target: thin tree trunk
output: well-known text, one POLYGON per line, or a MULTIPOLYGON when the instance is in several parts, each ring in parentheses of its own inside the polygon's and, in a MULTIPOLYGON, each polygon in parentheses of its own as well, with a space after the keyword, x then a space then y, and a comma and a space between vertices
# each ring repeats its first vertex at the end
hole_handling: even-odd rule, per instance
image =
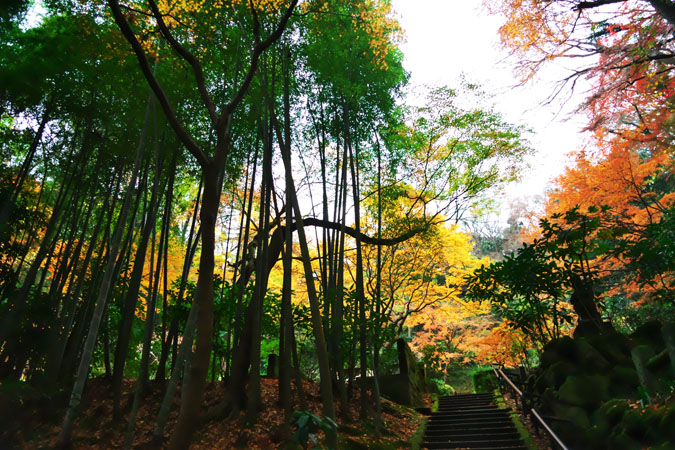
MULTIPOLYGON (((291 228, 292 220, 292 201, 290 191, 290 182, 286 178, 285 219, 284 235, 285 241, 283 257, 283 280, 281 308, 279 344, 279 401, 284 411, 283 433, 290 436, 290 424, 292 419, 291 390, 291 324, 293 317, 291 298, 292 294, 292 232, 291 228)), ((288 66, 289 50, 285 47, 283 58, 284 88, 284 135, 286 142, 290 142, 291 136, 289 84, 289 70, 288 66)))
POLYGON ((268 238, 270 205, 272 186, 272 172, 271 168, 272 150, 271 134, 266 120, 263 129, 264 146, 261 188, 260 213, 258 232, 260 249, 256 263, 256 279, 253 296, 251 300, 252 310, 250 353, 250 371, 247 388, 246 422, 251 423, 256 422, 260 401, 260 355, 263 307, 265 294, 267 289, 267 272, 266 267, 268 260, 268 238))
POLYGON ((0 197, 0 238, 4 235, 8 221, 10 219, 18 197, 21 191, 32 166, 32 162, 42 138, 45 128, 50 116, 50 107, 45 105, 45 110, 42 115, 40 123, 20 169, 16 183, 10 189, 9 195, 5 198, 0 197))
MULTIPOLYGON (((149 358, 151 347, 154 326, 155 312, 161 269, 160 261, 162 260, 163 244, 164 239, 168 239, 168 227, 167 219, 169 216, 165 209, 163 220, 157 259, 157 269, 154 275, 154 285, 147 290, 151 292, 150 297, 150 302, 147 306, 143 347, 139 374, 128 423, 124 446, 125 449, 130 449, 132 443, 137 413, 140 405, 141 397, 146 387, 149 369, 149 358)), ((161 177, 161 157, 156 162, 156 167, 155 180, 161 177)), ((153 231, 153 257, 154 255, 154 246, 155 234, 153 231)), ((173 174, 170 174, 171 179, 169 184, 171 185, 173 181, 173 174)), ((151 279, 153 271, 150 269, 151 279)), ((171 198, 169 194, 167 201, 171 198)))
MULTIPOLYGON (((278 140, 280 144, 286 179, 289 186, 293 204, 293 208, 296 218, 298 236, 308 292, 312 322, 320 374, 320 389, 323 407, 322 409, 325 416, 335 420, 335 412, 331 382, 330 366, 317 295, 313 277, 313 270, 311 264, 311 257, 308 246, 304 226, 292 176, 292 171, 290 153, 290 142, 284 142, 277 122, 276 125, 278 140)), ((330 429, 326 434, 326 445, 333 448, 337 448, 337 430, 330 429)))
MULTIPOLYGON (((193 245, 193 239, 194 237, 195 249, 202 229, 197 233, 197 237, 193 236, 196 224, 196 219, 198 215, 203 186, 203 177, 201 177, 191 221, 186 250, 181 277, 177 302, 178 306, 182 305, 185 290, 188 279, 189 272, 192 266, 194 256, 193 245)), ((177 338, 178 330, 178 318, 176 315, 172 321, 167 339, 163 342, 161 352, 157 373, 155 379, 158 380, 164 380, 167 360, 172 341, 177 338)), ((175 366, 175 354, 172 363, 172 367, 175 366)))
POLYGON ((127 192, 118 220, 108 256, 103 281, 99 289, 99 293, 90 325, 72 393, 61 430, 58 437, 57 448, 67 448, 70 444, 70 439, 72 432, 73 422, 80 404, 82 395, 87 378, 100 324, 106 304, 107 294, 113 283, 114 265, 124 229, 140 167, 150 114, 152 97, 149 97, 143 126, 137 149, 130 182, 130 188, 127 192))
MULTIPOLYGON (((154 231, 156 223, 156 214, 158 207, 158 198, 160 190, 160 179, 154 179, 150 202, 147 208, 145 222, 134 260, 134 267, 131 274, 129 286, 122 308, 122 315, 120 323, 115 354, 112 383, 113 399, 113 419, 117 420, 120 416, 120 408, 122 381, 124 373, 124 369, 128 351, 131 332, 144 269, 147 250, 149 240, 154 231)), ((156 168, 155 177, 161 176, 162 166, 156 168)), ((161 158, 157 163, 162 164, 161 158)))

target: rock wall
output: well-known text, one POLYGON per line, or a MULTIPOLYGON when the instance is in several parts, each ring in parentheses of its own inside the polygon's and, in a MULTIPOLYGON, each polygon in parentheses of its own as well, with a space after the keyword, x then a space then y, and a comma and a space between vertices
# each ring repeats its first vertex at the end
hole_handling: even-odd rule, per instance
POLYGON ((656 448, 675 448, 675 402, 667 402, 669 386, 675 386, 675 373, 664 336, 668 333, 670 324, 663 327, 660 322, 649 322, 640 327, 630 337, 613 332, 578 337, 574 339, 566 337, 552 341, 544 347, 540 367, 527 381, 527 391, 535 393, 536 407, 545 414, 563 419, 562 421, 551 421, 551 425, 565 443, 577 448, 590 449, 637 449, 652 445, 656 448), (667 400, 657 408, 637 407, 640 399, 648 395, 653 399, 659 396, 667 400), (673 445, 673 447, 656 447, 659 445, 673 445))

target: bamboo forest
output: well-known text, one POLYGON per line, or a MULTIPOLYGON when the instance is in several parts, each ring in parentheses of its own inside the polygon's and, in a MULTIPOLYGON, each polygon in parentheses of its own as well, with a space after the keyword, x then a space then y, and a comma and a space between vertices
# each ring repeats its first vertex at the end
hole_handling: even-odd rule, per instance
MULTIPOLYGON (((480 0, 470 14, 495 24, 494 29, 466 23, 465 33, 488 34, 496 53, 509 63, 514 89, 548 91, 531 109, 561 105, 579 129, 553 138, 502 107, 506 93, 466 72, 449 83, 418 83, 408 58, 406 19, 396 5, 412 6, 412 0, 3 0, 0 4, 0 449, 17 449, 559 449, 600 450, 675 449, 675 0, 480 0), (554 170, 544 190, 519 198, 512 191, 533 177, 533 163, 554 170), (544 85, 541 78, 553 72, 556 83, 544 85)), ((450 39, 443 30, 432 30, 436 40, 424 50, 460 69, 469 61, 453 56, 452 48, 472 48, 472 38, 450 39)), ((421 0, 413 5, 430 19, 466 6, 446 0, 443 14, 421 0)))

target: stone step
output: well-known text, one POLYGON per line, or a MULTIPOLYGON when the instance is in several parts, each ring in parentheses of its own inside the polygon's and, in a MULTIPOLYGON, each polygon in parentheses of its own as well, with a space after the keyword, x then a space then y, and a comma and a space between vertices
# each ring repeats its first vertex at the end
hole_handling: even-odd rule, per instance
POLYGON ((498 406, 493 403, 489 402, 487 403, 467 403, 445 404, 439 404, 438 407, 439 410, 462 409, 490 408, 494 408, 498 406))
POLYGON ((478 401, 467 401, 445 402, 439 402, 438 407, 449 407, 462 406, 462 405, 466 406, 489 405, 495 405, 494 400, 482 400, 478 401))
POLYGON ((509 450, 526 450, 510 416, 510 410, 497 408, 493 394, 460 394, 439 399, 438 411, 431 413, 425 434, 423 448, 434 449, 509 450))
POLYGON ((471 450, 528 450, 524 445, 514 445, 516 446, 505 445, 494 447, 484 447, 478 446, 460 447, 452 446, 448 444, 444 443, 431 443, 423 442, 422 448, 437 450, 445 449, 448 450, 462 449, 471 450))
POLYGON ((518 432, 514 429, 513 431, 509 431, 489 433, 468 433, 463 430, 459 430, 455 433, 449 432, 445 430, 433 430, 426 433, 424 438, 428 441, 436 441, 436 438, 451 438, 463 441, 481 441, 489 438, 490 440, 509 439, 516 439, 519 437, 518 432))
POLYGON ((497 405, 490 403, 482 403, 480 404, 467 404, 445 405, 439 405, 437 410, 445 410, 443 411, 452 410, 460 410, 483 409, 498 409, 497 405))
POLYGON ((502 425, 512 425, 512 421, 510 417, 482 418, 448 418, 450 419, 434 417, 428 424, 441 425, 452 427, 477 424, 478 425, 489 424, 501 426, 502 425))
POLYGON ((510 415, 508 413, 496 412, 484 412, 482 413, 471 413, 463 414, 459 413, 441 414, 435 414, 430 417, 433 419, 444 419, 448 420, 465 418, 469 418, 478 420, 489 419, 497 419, 510 418, 510 415))
POLYGON ((438 443, 448 445, 451 447, 460 448, 483 447, 489 448, 500 447, 511 447, 521 445, 524 443, 519 439, 498 439, 494 440, 490 439, 484 439, 481 441, 463 441, 456 438, 452 439, 447 439, 443 441, 442 439, 426 439, 425 442, 434 444, 438 443))
POLYGON ((481 397, 488 396, 492 397, 494 395, 490 393, 460 393, 458 394, 440 397, 440 399, 454 398, 469 397, 481 397))
POLYGON ((454 433, 459 434, 491 434, 500 433, 511 432, 516 428, 500 426, 484 427, 465 427, 458 429, 449 429, 443 425, 434 426, 428 425, 426 432, 432 433, 439 432, 444 432, 450 434, 454 433))
POLYGON ((519 435, 515 428, 512 432, 494 433, 467 434, 463 431, 456 434, 450 434, 441 430, 429 432, 425 436, 425 440, 429 442, 444 441, 450 440, 471 442, 488 440, 493 441, 498 441, 512 439, 519 439, 519 435))
POLYGON ((508 414, 509 409, 502 409, 494 407, 492 408, 459 408, 443 410, 439 410, 431 413, 431 415, 454 414, 476 414, 495 413, 508 414))

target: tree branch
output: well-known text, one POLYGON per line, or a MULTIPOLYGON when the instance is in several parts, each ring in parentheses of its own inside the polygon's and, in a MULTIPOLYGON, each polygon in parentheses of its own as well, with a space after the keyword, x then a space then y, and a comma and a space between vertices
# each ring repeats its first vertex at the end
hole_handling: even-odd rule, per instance
POLYGON ((257 14, 251 2, 251 7, 254 20, 254 31, 255 45, 252 51, 251 60, 251 64, 247 73, 241 85, 235 95, 226 106, 221 120, 231 114, 243 98, 256 72, 260 55, 269 47, 280 38, 285 29, 294 9, 299 0, 293 0, 274 31, 269 37, 260 43, 260 33, 257 14))
MULTIPOLYGON (((362 243, 373 245, 378 245, 391 246, 405 241, 420 233, 427 231, 435 223, 428 222, 421 226, 415 227, 400 235, 393 238, 382 238, 372 237, 357 231, 353 228, 343 225, 339 223, 317 218, 309 217, 303 219, 303 224, 306 226, 320 227, 340 231, 344 228, 345 233, 354 238, 359 238, 362 243)), ((293 223, 290 230, 295 231, 297 227, 297 223, 293 223)))
POLYGON ((580 11, 586 9, 590 9, 609 4, 620 3, 626 2, 624 0, 597 0, 593 1, 583 1, 578 4, 572 9, 576 11, 580 11))
POLYGON ((115 21, 124 36, 131 46, 138 59, 141 70, 158 100, 170 124, 178 137, 188 150, 196 159, 199 164, 203 167, 209 164, 208 158, 196 142, 190 136, 180 123, 167 97, 153 73, 151 69, 146 55, 140 43, 134 34, 121 11, 118 0, 108 0, 108 4, 112 12, 115 21))
POLYGON ((185 60, 189 63, 193 70, 199 92, 203 102, 206 107, 214 127, 218 125, 218 117, 215 106, 206 88, 205 80, 202 68, 197 58, 184 47, 175 39, 166 25, 155 1, 153 0, 148 0, 148 2, 162 34, 176 52, 185 60))

